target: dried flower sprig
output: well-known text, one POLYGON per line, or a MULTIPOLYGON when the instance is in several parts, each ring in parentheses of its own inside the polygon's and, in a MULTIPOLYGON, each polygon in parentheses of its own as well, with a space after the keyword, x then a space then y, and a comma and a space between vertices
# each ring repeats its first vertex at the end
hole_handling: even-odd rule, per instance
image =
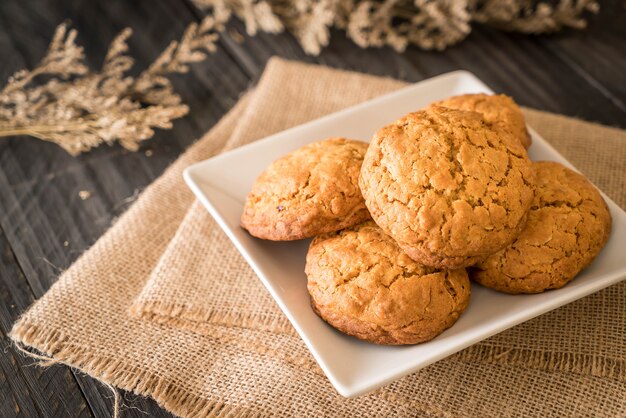
POLYGON ((84 49, 76 44, 77 32, 64 24, 58 26, 45 57, 35 69, 19 71, 10 78, 7 84, 0 92, 0 137, 26 135, 57 143, 73 156, 104 143, 110 144, 116 141, 129 150, 137 150, 140 142, 154 135, 154 128, 167 129, 172 128, 172 121, 187 114, 189 109, 175 92, 167 76, 174 73, 186 73, 189 69, 189 64, 204 60, 208 53, 215 51, 219 32, 228 18, 228 13, 217 13, 207 17, 199 24, 190 24, 180 41, 173 41, 147 69, 134 78, 127 74, 135 62, 128 54, 127 40, 132 34, 131 28, 124 29, 111 43, 100 71, 90 71, 85 64, 84 49))
POLYGON ((595 0, 192 0, 196 6, 209 12, 231 12, 244 22, 248 34, 254 36, 258 30, 275 33, 287 30, 293 34, 307 54, 317 55, 328 43, 332 26, 344 30, 349 38, 362 48, 389 46, 402 52, 410 44, 426 49, 441 50, 462 40, 471 32, 471 22, 478 22, 494 26, 504 30, 532 33, 547 33, 557 31, 564 27, 583 28, 587 22, 581 17, 587 12, 595 13, 599 6, 595 0))

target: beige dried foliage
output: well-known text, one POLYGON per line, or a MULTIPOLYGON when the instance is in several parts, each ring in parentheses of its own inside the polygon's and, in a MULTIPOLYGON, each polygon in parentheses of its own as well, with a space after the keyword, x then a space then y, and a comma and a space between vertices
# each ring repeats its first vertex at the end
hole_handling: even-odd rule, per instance
POLYGON ((471 5, 474 11, 473 18, 476 22, 486 23, 507 30, 528 33, 550 33, 555 32, 565 27, 569 27, 577 29, 582 29, 586 27, 586 21, 581 16, 586 12, 598 13, 599 5, 596 1, 586 0, 561 0, 557 2, 540 2, 528 0, 507 1, 495 0, 486 0, 478 1, 474 0, 471 5))
POLYGON ((349 38, 362 48, 388 46, 402 52, 410 44, 426 50, 441 50, 462 40, 471 32, 471 22, 477 22, 494 26, 506 30, 528 33, 550 33, 566 27, 580 29, 585 27, 584 12, 597 12, 599 6, 595 0, 191 0, 200 8, 212 12, 232 13, 244 22, 248 34, 252 36, 261 31, 276 33, 286 30, 292 33, 308 54, 317 55, 329 42, 331 28, 335 27, 344 30, 349 38))
POLYGON ((230 16, 226 13, 213 13, 198 24, 190 24, 180 41, 173 41, 146 70, 134 77, 127 74, 134 64, 133 58, 128 55, 128 39, 132 33, 131 28, 124 29, 111 43, 100 71, 92 71, 86 66, 83 48, 76 44, 77 32, 63 24, 58 27, 45 56, 35 69, 19 71, 9 79, 8 83, 0 92, 0 137, 26 135, 57 143, 73 156, 104 143, 112 144, 116 141, 129 150, 136 151, 140 142, 153 136, 155 128, 168 129, 172 127, 172 121, 187 114, 188 108, 174 90, 167 76, 176 73, 187 73, 190 64, 204 60, 208 53, 215 51, 218 33, 230 16))
POLYGON ((333 25, 335 17, 333 0, 322 0, 314 2, 307 0, 287 0, 289 1, 277 2, 272 6, 288 31, 293 34, 307 54, 318 55, 323 47, 327 45, 330 39, 330 29, 333 25))

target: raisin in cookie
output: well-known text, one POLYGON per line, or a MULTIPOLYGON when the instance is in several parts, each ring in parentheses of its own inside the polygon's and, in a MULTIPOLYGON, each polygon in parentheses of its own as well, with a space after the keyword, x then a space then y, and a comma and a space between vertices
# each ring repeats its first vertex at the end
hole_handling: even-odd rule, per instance
POLYGON ((374 343, 391 345, 414 344, 430 340, 454 324, 469 303, 470 293, 470 283, 465 269, 441 270, 424 266, 414 261, 371 220, 351 228, 316 237, 310 246, 306 261, 306 271, 313 309, 321 318, 342 332, 374 343))
POLYGON ((443 268, 458 268, 473 265, 510 244, 520 232, 533 199, 534 174, 525 149, 517 142, 505 137, 508 133, 497 133, 486 125, 481 115, 475 112, 438 107, 432 107, 410 114, 376 132, 365 156, 359 182, 367 206, 374 220, 384 231, 395 239, 403 250, 413 259, 425 265, 443 268))
POLYGON ((331 138, 325 140, 309 144, 273 162, 258 178, 247 198, 241 220, 241 226, 258 238, 279 241, 302 239, 345 228, 370 218, 358 186, 359 172, 368 144, 364 142, 342 138, 331 138))
POLYGON ((593 260, 607 242, 611 227, 611 216, 605 203, 597 189, 583 176, 557 163, 551 162, 538 162, 534 164, 537 175, 537 186, 535 199, 528 215, 528 220, 521 234, 510 246, 491 256, 471 270, 471 277, 485 286, 507 293, 538 293, 550 289, 560 288, 570 281, 593 260))
POLYGON ((526 127, 524 116, 519 106, 509 96, 503 95, 470 94, 451 97, 445 100, 434 103, 434 105, 463 110, 474 111, 482 114, 487 124, 496 130, 507 130, 515 136, 527 150, 531 144, 531 138, 526 127))

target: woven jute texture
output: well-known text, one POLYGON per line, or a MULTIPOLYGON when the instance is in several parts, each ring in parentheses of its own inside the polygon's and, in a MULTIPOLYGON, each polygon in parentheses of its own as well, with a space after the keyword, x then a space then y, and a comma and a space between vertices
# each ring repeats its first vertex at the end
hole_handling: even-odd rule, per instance
MULTIPOLYGON (((362 416, 380 415, 421 416, 539 416, 626 415, 626 350, 626 284, 619 284, 509 330, 368 395, 348 400, 337 394, 260 283, 229 242, 183 184, 181 173, 188 164, 403 86, 398 81, 272 59, 255 90, 247 95, 211 130, 158 179, 97 243, 60 277, 57 283, 14 325, 11 338, 115 386, 154 398, 164 407, 181 416, 227 415, 362 416)), ((622 207, 626 206, 626 132, 528 109, 527 121, 622 207)))

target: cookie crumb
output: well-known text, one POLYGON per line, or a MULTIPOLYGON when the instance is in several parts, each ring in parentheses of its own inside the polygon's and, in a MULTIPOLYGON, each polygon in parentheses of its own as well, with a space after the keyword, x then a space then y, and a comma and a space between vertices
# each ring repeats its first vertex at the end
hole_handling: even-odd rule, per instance
POLYGON ((82 201, 89 199, 91 196, 91 192, 86 190, 80 190, 78 194, 81 200, 84 200, 82 201))
POLYGON ((146 150, 144 153, 145 156, 147 157, 151 157, 153 155, 153 151, 151 150, 146 150))
POLYGON ((63 242, 63 246, 65 247, 69 246, 69 242, 67 240, 63 242))

